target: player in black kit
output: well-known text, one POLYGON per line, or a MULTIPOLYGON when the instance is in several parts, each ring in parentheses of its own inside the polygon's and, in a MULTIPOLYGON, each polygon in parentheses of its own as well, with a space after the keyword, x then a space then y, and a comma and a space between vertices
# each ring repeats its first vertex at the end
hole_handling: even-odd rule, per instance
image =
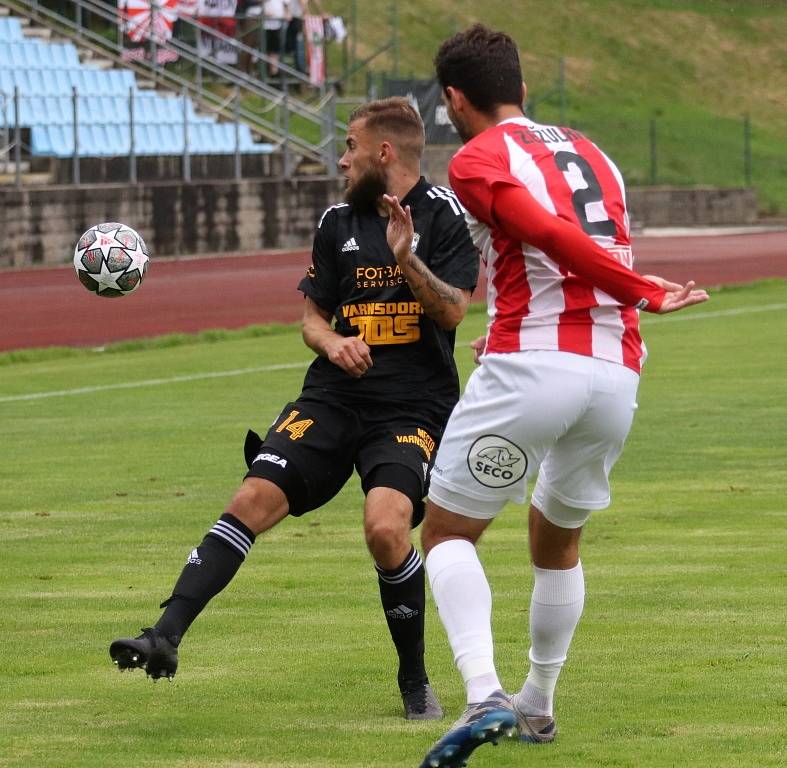
POLYGON ((314 238, 313 263, 298 288, 305 294, 303 340, 318 355, 307 372, 300 397, 285 406, 264 439, 249 431, 244 449, 249 471, 227 509, 189 558, 157 623, 136 638, 115 640, 109 652, 120 668, 143 667, 152 678, 173 677, 177 666, 177 647, 189 626, 206 604, 230 582, 258 536, 288 515, 298 516, 322 506, 335 496, 356 469, 365 495, 364 526, 367 545, 375 563, 383 609, 399 659, 398 682, 407 719, 439 719, 443 712, 430 686, 424 663, 424 570, 420 556, 411 543, 410 530, 421 521, 429 471, 445 424, 460 392, 453 355, 454 329, 463 318, 478 275, 478 255, 465 226, 463 211, 450 190, 430 185, 419 173, 425 137, 420 117, 405 98, 393 98, 365 104, 352 114, 340 167, 347 181, 346 203, 330 207, 321 218, 314 238))

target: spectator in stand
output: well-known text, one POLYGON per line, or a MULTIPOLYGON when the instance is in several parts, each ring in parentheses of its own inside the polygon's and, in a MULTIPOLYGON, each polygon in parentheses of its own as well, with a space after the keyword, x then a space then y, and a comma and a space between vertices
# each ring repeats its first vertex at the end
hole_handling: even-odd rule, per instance
POLYGON ((315 0, 311 3, 307 0, 290 0, 289 6, 290 14, 290 19, 287 25, 285 45, 285 53, 292 55, 294 68, 303 73, 307 73, 306 51, 304 35, 304 16, 313 14, 325 16, 320 0, 315 0))
POLYGON ((263 7, 266 51, 269 58, 268 71, 269 77, 273 78, 280 77, 279 64, 282 53, 284 38, 289 20, 291 0, 265 0, 263 7))
MULTIPOLYGON (((259 51, 261 47, 261 31, 263 0, 238 0, 236 8, 237 29, 236 34, 238 39, 244 46, 259 51)), ((248 73, 253 74, 258 59, 245 51, 241 51, 239 58, 239 68, 248 73)))

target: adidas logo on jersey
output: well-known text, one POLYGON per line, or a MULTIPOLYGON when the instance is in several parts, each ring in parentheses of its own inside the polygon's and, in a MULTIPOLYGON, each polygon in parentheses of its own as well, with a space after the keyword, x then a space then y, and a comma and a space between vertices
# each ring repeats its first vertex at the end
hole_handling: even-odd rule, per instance
POLYGON ((385 612, 388 617, 395 619, 408 619, 418 615, 419 611, 416 609, 412 609, 402 604, 397 607, 389 610, 385 612))
POLYGON ((346 241, 342 247, 341 251, 344 252, 356 251, 361 250, 357 243, 354 237, 352 237, 346 241))

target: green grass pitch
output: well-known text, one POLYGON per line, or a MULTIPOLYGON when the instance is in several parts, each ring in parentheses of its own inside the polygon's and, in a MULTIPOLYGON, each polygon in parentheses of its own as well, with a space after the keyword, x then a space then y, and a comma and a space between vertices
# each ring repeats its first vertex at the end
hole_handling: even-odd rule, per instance
MULTIPOLYGON (((297 394, 309 355, 296 328, 215 335, 196 343, 147 343, 115 350, 6 356, 0 360, 0 760, 2 768, 97 767, 214 768, 413 768, 463 705, 462 688, 432 604, 427 620, 428 660, 432 681, 449 713, 446 722, 413 724, 401 720, 393 655, 361 529, 361 493, 355 480, 322 511, 283 524, 259 540, 233 584, 199 618, 181 647, 181 666, 174 683, 152 683, 139 671, 120 675, 108 660, 108 642, 153 622, 188 554, 219 515, 243 475, 242 444, 247 426, 263 430, 286 401, 297 394)), ((782 766, 787 764, 787 430, 787 283, 777 281, 715 292, 710 303, 672 317, 642 317, 650 354, 640 392, 640 407, 626 451, 613 474, 613 507, 592 517, 584 535, 587 604, 556 694, 559 740, 548 747, 486 746, 473 755, 472 767, 537 765, 543 768, 598 766, 782 766)), ((525 669, 527 611, 530 587, 524 508, 511 505, 489 531, 480 548, 495 595, 496 655, 501 678, 510 690, 520 686, 525 669)), ((485 315, 475 310, 460 328, 457 355, 464 381, 472 367, 467 342, 481 332, 485 315)))

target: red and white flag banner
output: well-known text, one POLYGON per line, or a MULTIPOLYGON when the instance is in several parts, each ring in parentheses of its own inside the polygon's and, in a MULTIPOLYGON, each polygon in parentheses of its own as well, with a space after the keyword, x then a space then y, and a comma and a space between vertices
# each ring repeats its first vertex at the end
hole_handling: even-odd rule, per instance
POLYGON ((304 15, 304 33, 308 63, 308 67, 310 82, 316 86, 324 85, 326 77, 324 42, 324 25, 322 16, 316 15, 304 15))
POLYGON ((167 42, 172 36, 173 25, 178 15, 178 6, 182 0, 118 0, 118 9, 124 22, 125 30, 130 40, 134 42, 140 42, 152 37, 157 42, 167 42))

